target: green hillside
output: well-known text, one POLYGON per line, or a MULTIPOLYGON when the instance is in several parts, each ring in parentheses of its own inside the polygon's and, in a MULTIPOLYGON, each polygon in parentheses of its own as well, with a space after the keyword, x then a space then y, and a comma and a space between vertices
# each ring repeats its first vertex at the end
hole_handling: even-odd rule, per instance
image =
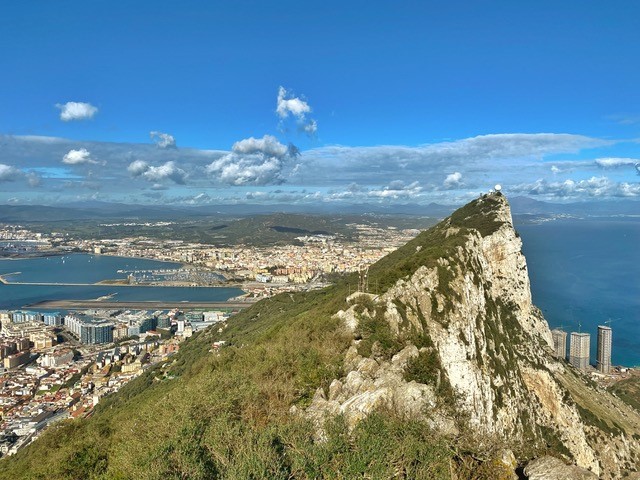
MULTIPOLYGON (((332 379, 342 376, 344 354, 353 338, 333 315, 347 306, 346 298, 358 282, 354 275, 323 291, 282 295, 262 301, 231 319, 228 328, 221 333, 209 330, 196 334, 182 345, 180 352, 170 363, 159 365, 124 387, 119 393, 102 400, 91 418, 65 423, 44 433, 40 439, 11 458, 0 460, 0 478, 71 479, 105 478, 114 479, 173 478, 187 479, 392 478, 423 479, 477 478, 498 479, 505 473, 494 457, 498 444, 480 448, 462 432, 455 438, 445 438, 432 431, 426 424, 397 417, 393 412, 383 411, 370 416, 349 433, 341 416, 325 425, 326 438, 319 442, 312 424, 296 413, 308 405, 319 386, 327 390, 332 379), (217 353, 210 352, 212 342, 223 338, 228 344, 217 353)), ((372 267, 369 274, 381 292, 422 265, 435 265, 438 258, 451 256, 464 239, 464 227, 459 234, 447 237, 441 224, 425 232, 372 267)), ((452 224, 477 229, 486 234, 498 226, 490 211, 480 211, 471 205, 453 215, 452 224)), ((384 345, 389 356, 403 348, 405 340, 391 337, 385 324, 372 324, 361 332, 364 344, 376 341, 384 345)))

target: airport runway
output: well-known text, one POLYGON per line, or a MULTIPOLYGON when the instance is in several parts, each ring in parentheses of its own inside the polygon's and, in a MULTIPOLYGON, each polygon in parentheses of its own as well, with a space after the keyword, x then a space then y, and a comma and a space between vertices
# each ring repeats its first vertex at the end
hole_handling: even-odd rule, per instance
POLYGON ((181 310, 206 309, 244 309, 253 305, 255 300, 223 302, 173 302, 151 301, 108 301, 86 300, 50 300, 35 303, 26 306, 23 308, 38 309, 64 309, 68 310, 81 309, 121 309, 144 310, 165 310, 177 308, 181 310))

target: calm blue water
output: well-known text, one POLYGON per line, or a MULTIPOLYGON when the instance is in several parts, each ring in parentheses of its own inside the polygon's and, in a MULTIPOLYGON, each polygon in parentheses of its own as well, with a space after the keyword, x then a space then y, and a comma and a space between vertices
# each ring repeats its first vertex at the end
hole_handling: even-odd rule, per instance
POLYGON ((18 275, 12 276, 7 280, 19 282, 66 283, 95 283, 102 280, 119 278, 123 279, 127 278, 127 273, 118 273, 118 270, 128 270, 177 269, 181 267, 180 263, 164 262, 145 259, 83 254, 72 254, 70 255, 11 260, 0 260, 0 275, 16 272, 22 272, 18 275))
POLYGON ((628 366, 640 366, 640 219, 623 218, 619 219, 589 219, 585 220, 563 219, 535 225, 519 225, 516 218, 516 227, 523 240, 523 251, 527 259, 534 303, 540 308, 551 327, 563 326, 566 331, 577 331, 579 321, 583 332, 591 333, 591 363, 595 362, 597 343, 597 326, 609 318, 614 319, 610 325, 613 331, 612 362, 628 366))
MULTIPOLYGON (((104 285, 45 286, 35 285, 0 285, 0 309, 19 309, 26 305, 45 300, 84 299, 93 299, 114 293, 113 301, 173 301, 177 302, 192 301, 223 301, 243 293, 239 288, 214 287, 128 287, 104 285)), ((19 275, 11 276, 9 280, 22 282, 91 283, 106 279, 125 278, 126 274, 118 273, 118 270, 139 270, 180 268, 180 264, 150 260, 80 254, 75 254, 62 257, 49 257, 14 260, 0 260, 0 275, 20 271, 19 275)))

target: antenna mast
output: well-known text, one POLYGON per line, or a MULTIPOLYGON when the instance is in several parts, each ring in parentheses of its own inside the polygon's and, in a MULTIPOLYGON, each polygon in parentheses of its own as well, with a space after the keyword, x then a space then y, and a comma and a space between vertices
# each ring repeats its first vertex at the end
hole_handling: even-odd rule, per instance
POLYGON ((369 281, 368 276, 369 266, 362 264, 359 267, 359 280, 358 291, 362 293, 367 293, 369 288, 369 281))

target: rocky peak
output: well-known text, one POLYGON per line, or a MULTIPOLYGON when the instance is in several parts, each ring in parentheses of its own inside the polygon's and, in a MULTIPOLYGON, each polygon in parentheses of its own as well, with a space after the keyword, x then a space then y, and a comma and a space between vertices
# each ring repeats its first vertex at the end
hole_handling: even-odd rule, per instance
MULTIPOLYGON (((345 376, 335 380, 328 392, 319 389, 307 413, 320 426, 327 415, 342 414, 352 426, 374 410, 385 408, 409 417, 421 418, 446 434, 452 435, 469 430, 490 444, 503 443, 513 448, 522 460, 553 447, 567 461, 607 478, 616 478, 624 466, 638 461, 639 442, 632 436, 640 431, 640 418, 636 412, 625 410, 627 429, 616 429, 616 437, 589 423, 588 406, 578 404, 577 397, 588 399, 597 394, 572 368, 552 356, 550 330, 539 310, 532 304, 526 260, 521 251, 522 243, 514 228, 508 202, 500 192, 484 195, 458 210, 440 223, 371 267, 369 274, 370 282, 381 286, 380 291, 352 295, 348 300, 350 307, 336 314, 353 333, 352 345, 345 358, 345 376)), ((625 407, 607 397, 621 412, 625 407)))

